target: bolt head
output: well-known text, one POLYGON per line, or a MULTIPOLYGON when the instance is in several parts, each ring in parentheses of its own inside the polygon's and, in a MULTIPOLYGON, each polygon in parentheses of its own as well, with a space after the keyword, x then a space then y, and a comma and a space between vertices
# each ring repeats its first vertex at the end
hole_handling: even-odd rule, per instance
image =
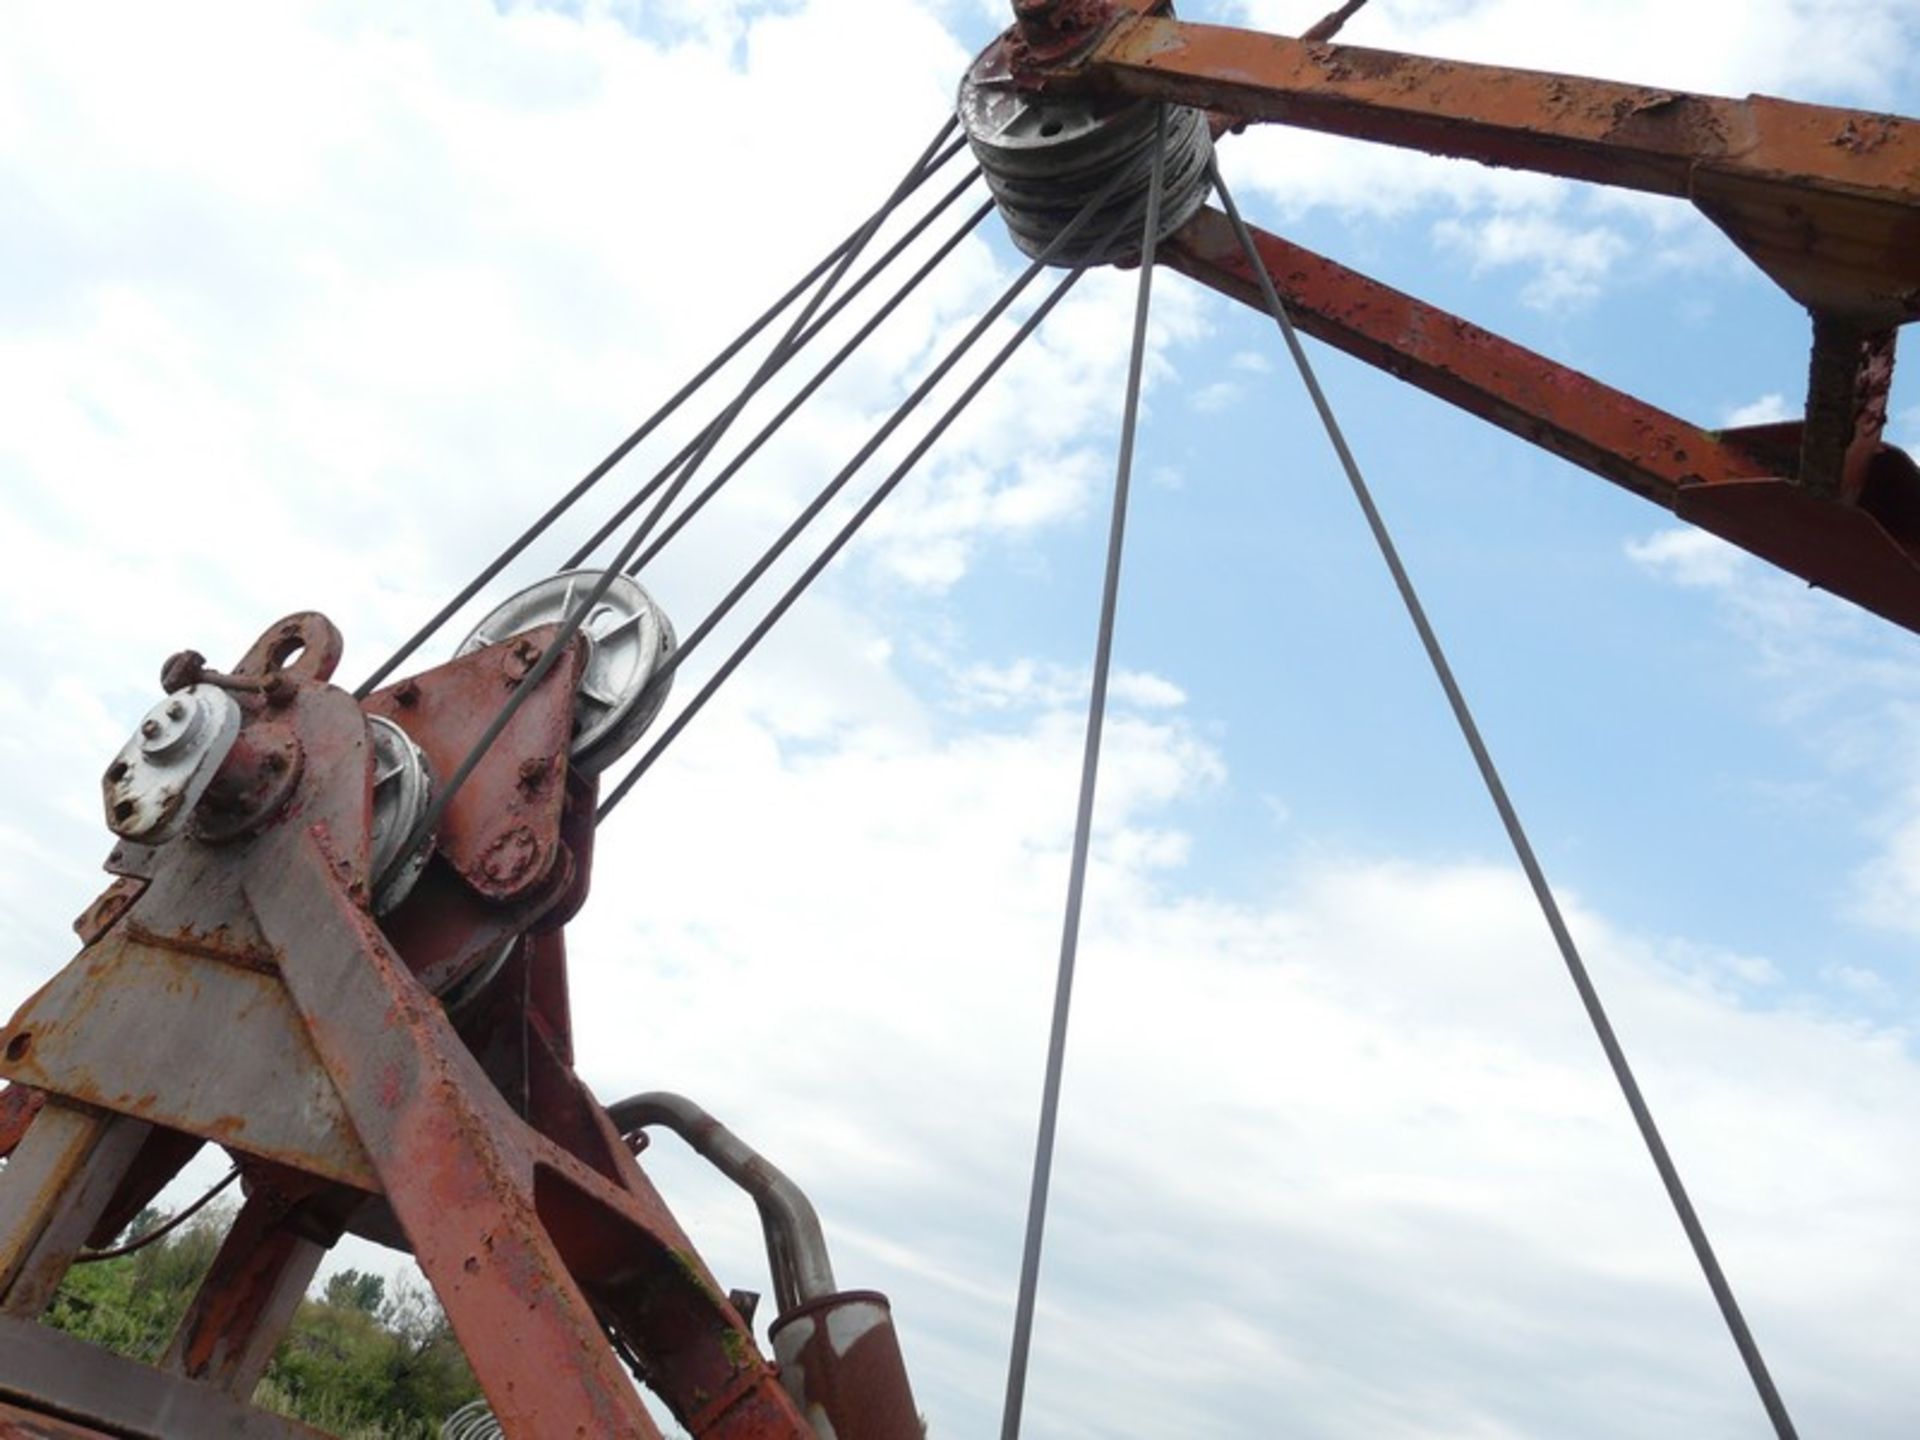
POLYGON ((147 739, 153 739, 159 736, 162 728, 159 721, 150 718, 142 722, 140 729, 141 735, 147 739))
POLYGON ((177 723, 185 717, 186 711, 184 704, 176 700, 167 705, 166 718, 177 723))

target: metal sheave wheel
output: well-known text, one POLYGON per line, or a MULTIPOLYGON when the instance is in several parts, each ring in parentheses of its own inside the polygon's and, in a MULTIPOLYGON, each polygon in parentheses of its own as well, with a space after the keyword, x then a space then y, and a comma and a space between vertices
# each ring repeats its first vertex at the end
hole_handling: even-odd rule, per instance
POLYGON ((383 716, 368 716, 374 759, 370 870, 373 881, 373 910, 382 915, 397 907, 412 889, 433 850, 434 840, 430 836, 408 854, 399 850, 431 803, 433 779, 423 753, 399 725, 383 716))
MULTIPOLYGON (((1004 35, 977 57, 960 87, 956 111, 1015 245, 1031 258, 1039 256, 1080 210, 1111 182, 1117 182, 1099 209, 1052 258, 1060 266, 1118 261, 1138 253, 1156 137, 1156 107, 1147 103, 1033 93, 1015 84, 1004 35), (1104 250, 1101 239, 1117 227, 1119 232, 1104 250)), ((1191 107, 1167 106, 1161 240, 1188 221, 1204 203, 1209 187, 1207 166, 1212 150, 1205 114, 1191 107)))
MULTIPOLYGON (((641 585, 625 575, 618 575, 581 628, 589 646, 586 664, 579 686, 571 761, 575 768, 592 774, 603 769, 638 740, 662 706, 670 684, 650 685, 652 677, 677 643, 671 623, 641 585)), ((559 623, 568 618, 600 579, 602 571, 571 571, 552 576, 514 595, 485 618, 455 652, 461 656, 540 626, 559 623)))

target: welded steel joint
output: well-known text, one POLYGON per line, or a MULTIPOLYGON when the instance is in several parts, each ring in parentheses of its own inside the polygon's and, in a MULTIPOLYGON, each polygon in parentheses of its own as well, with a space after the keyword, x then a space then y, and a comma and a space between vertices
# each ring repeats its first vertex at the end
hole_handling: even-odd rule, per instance
POLYGON ((1016 73, 1040 67, 1068 64, 1084 56, 1120 16, 1135 7, 1118 5, 1115 0, 1014 0, 1015 23, 1009 34, 1010 54, 1016 73))

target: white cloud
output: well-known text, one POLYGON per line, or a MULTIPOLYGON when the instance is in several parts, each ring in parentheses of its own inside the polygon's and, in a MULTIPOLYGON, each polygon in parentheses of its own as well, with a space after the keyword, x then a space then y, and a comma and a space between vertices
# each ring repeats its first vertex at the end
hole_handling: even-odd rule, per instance
MULTIPOLYGON (((1243 1435, 1282 1411, 1298 1436, 1523 1434, 1739 1436, 1755 1424, 1749 1397, 1521 881, 1503 868, 1324 859, 1278 876, 1270 901, 1232 904, 1168 888, 1180 835, 1155 816, 1211 785, 1208 754, 1165 725, 1128 722, 1113 731, 1084 944, 1029 1424, 1035 1435, 1243 1435), (1578 1401, 1599 1384, 1612 1398, 1602 1411, 1578 1401)), ((686 1083, 812 1185, 833 1225, 842 1269, 890 1288, 935 1430, 975 1434, 992 1420, 1058 921, 1079 711, 1044 708, 1012 734, 922 745, 885 741, 787 763, 755 739, 750 714, 772 694, 739 705, 648 789, 646 829, 622 833, 602 863, 647 875, 655 899, 629 914, 595 911, 575 952, 635 957, 582 978, 583 1046, 604 1089, 686 1083), (685 1021, 627 1060, 628 1015, 665 1010, 685 1021), (780 1078, 768 1088, 752 1064, 712 1065, 703 1037, 724 1030, 733 1056, 768 1056, 780 1078), (752 906, 726 902, 746 874, 758 877, 752 906), (716 842, 729 854, 724 873, 701 859, 716 842)), ((1911 1424, 1897 1348, 1873 1340, 1920 1320, 1898 1263, 1871 1257, 1912 1251, 1905 1199, 1919 1173, 1894 1137, 1920 1085, 1902 1036, 1746 998, 1781 988, 1771 961, 1622 934, 1574 901, 1571 916, 1773 1362, 1808 1428, 1893 1437, 1911 1424)), ((740 1204, 715 1192, 688 1211, 728 1278, 757 1271, 756 1239, 740 1204)), ((708 1196, 675 1169, 669 1194, 708 1196)))
POLYGON ((1433 232, 1442 245, 1464 253, 1477 270, 1519 267, 1534 272, 1521 291, 1523 300, 1536 308, 1547 309, 1584 303, 1596 298, 1615 263, 1627 253, 1628 243, 1622 235, 1606 228, 1570 226, 1543 215, 1494 215, 1470 222, 1454 219, 1440 220, 1433 232))
POLYGON ((1916 802, 1920 802, 1920 782, 1899 793, 1897 814, 1903 817, 1886 824, 1879 851, 1863 868, 1856 883, 1855 913, 1863 922, 1909 937, 1920 937, 1920 818, 1915 818, 1916 802))
POLYGON ((1769 424, 1795 419, 1799 413, 1783 394, 1769 392, 1751 402, 1734 407, 1728 411, 1724 423, 1728 429, 1769 424))
MULTIPOLYGON (((356 674, 555 490, 881 193, 923 139, 877 116, 940 113, 965 53, 916 6, 823 0, 782 10, 676 4, 667 41, 626 30, 613 10, 215 6, 127 12, 104 48, 97 17, 54 3, 22 9, 0 59, 0 193, 29 223, 0 232, 1 524, 22 537, 0 579, 9 624, 0 674, 0 915, 16 994, 65 957, 64 925, 97 881, 99 768, 148 701, 158 659, 186 643, 231 656, 276 614, 319 603, 343 622, 356 674), (889 62, 838 85, 850 32, 889 62)), ((1520 886, 1501 868, 1335 854, 1243 857, 1262 882, 1222 897, 1194 877, 1198 815, 1227 789, 1228 760, 1174 675, 1116 675, 1029 1434, 1127 1436, 1328 1435, 1748 1435, 1754 1413, 1520 886)), ((992 665, 847 586, 803 606, 632 799, 600 852, 601 891, 573 935, 581 1057, 602 1094, 668 1084, 701 1097, 815 1191, 847 1283, 889 1287, 935 1435, 984 1433, 999 1383, 1083 721, 1084 673, 1000 647, 992 665), (951 696, 930 701, 897 658, 932 653, 951 696)), ((1572 912, 1743 1293, 1810 1431, 1869 1437, 1913 1432, 1903 1337, 1914 1330, 1914 1065, 1902 1032, 1822 1015, 1762 956, 1625 930, 1576 903, 1572 912)), ((883 603, 899 580, 940 593, 992 547, 1027 543, 1104 493, 1129 280, 1093 280, 862 546, 883 603)), ((972 246, 663 565, 656 588, 684 622, 884 415, 887 400, 1008 278, 985 246, 972 246)), ((1397 193, 1340 162, 1302 190, 1406 210, 1461 185, 1464 238, 1505 216, 1511 263, 1543 259, 1541 235, 1593 230, 1549 185, 1452 166, 1397 193)), ((723 1277, 753 1285, 762 1269, 750 1210, 664 1146, 650 1163, 723 1277)), ((1696 542, 1655 537, 1640 563, 1731 597, 1747 594, 1729 560, 1696 542)), ((1206 324, 1196 296, 1163 286, 1153 378, 1206 324)), ((1379 3, 1379 14, 1438 33, 1451 13, 1527 13, 1379 3)), ((557 561, 543 544, 519 577, 557 561)))
POLYGON ((1188 403, 1196 411, 1203 414, 1214 414, 1223 413, 1239 405, 1244 395, 1244 387, 1235 381, 1224 380, 1212 382, 1194 389, 1190 392, 1188 403))
POLYGON ((1732 584, 1750 563, 1740 550, 1708 532, 1688 527, 1675 527, 1657 532, 1643 540, 1627 545, 1627 554, 1634 562, 1655 575, 1691 588, 1722 589, 1732 584))
MULTIPOLYGON (((1676 527, 1627 545, 1628 557, 1650 574, 1666 582, 1711 593, 1753 667, 1771 680, 1777 717, 1814 745, 1834 779, 1864 778, 1856 824, 1867 850, 1852 880, 1844 917, 1856 923, 1902 935, 1920 935, 1920 797, 1920 764, 1913 759, 1920 736, 1920 703, 1907 638, 1767 567, 1705 532, 1676 527)), ((1848 988, 1867 994, 1841 975, 1848 988)))
MULTIPOLYGON (((1023 658, 1004 665, 974 663, 951 674, 956 703, 963 708, 1016 711, 1084 705, 1091 681, 1089 670, 1023 658)), ((1152 673, 1121 668, 1110 674, 1109 702, 1149 711, 1178 709, 1186 704, 1187 694, 1174 682, 1152 673)))

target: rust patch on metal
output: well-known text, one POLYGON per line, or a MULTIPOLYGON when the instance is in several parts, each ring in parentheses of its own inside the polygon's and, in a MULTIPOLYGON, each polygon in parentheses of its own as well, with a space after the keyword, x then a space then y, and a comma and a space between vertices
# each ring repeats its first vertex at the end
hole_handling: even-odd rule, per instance
POLYGON ((90 946, 102 938, 127 912, 149 884, 143 877, 120 877, 112 882, 81 915, 74 920, 72 927, 83 944, 90 946))
POLYGON ((11 1156, 46 1102, 45 1092, 20 1084, 10 1084, 0 1091, 0 1158, 11 1156))
MULTIPOLYGON (((521 902, 537 893, 552 874, 558 852, 563 787, 538 779, 563 764, 571 742, 575 694, 585 648, 576 642, 512 719, 449 805, 441 823, 437 850, 476 893, 492 903, 521 902)), ((425 754, 436 775, 447 777, 458 767, 500 706, 503 686, 520 684, 559 630, 548 625, 436 667, 369 696, 363 707, 400 725, 425 754)), ((411 900, 395 914, 415 908, 411 900)))

